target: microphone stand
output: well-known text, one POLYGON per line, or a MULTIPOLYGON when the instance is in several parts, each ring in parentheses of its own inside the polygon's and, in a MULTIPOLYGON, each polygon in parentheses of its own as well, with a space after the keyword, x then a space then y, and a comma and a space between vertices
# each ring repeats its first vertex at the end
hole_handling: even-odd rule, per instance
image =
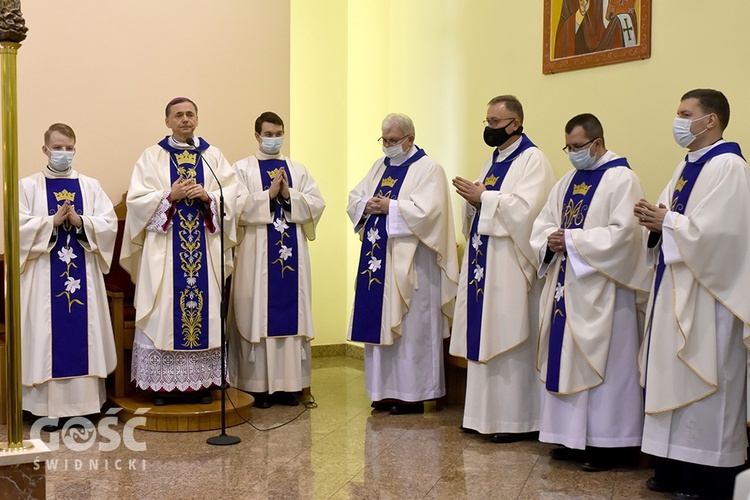
MULTIPOLYGON (((227 368, 226 363, 226 336, 227 314, 225 275, 225 254, 224 233, 225 205, 222 185, 213 169, 204 156, 202 151, 198 150, 198 152, 219 186, 220 238, 221 266, 221 300, 220 304, 221 334, 221 407, 221 433, 217 436, 210 437, 206 440, 207 444, 219 446, 233 445, 238 443, 242 440, 236 436, 231 436, 226 434, 226 400, 227 376, 226 372, 227 368)), ((194 141, 192 137, 185 140, 189 145, 194 146, 194 141)))

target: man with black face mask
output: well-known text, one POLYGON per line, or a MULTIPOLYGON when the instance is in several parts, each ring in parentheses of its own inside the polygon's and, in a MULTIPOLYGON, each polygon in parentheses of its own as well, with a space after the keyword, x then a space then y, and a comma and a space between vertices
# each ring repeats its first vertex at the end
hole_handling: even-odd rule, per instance
POLYGON ((487 145, 495 149, 483 167, 478 181, 473 182, 460 177, 453 178, 453 185, 463 200, 463 232, 469 244, 464 254, 455 311, 450 353, 468 360, 467 389, 463 426, 464 432, 488 434, 493 442, 503 443, 536 438, 539 427, 539 409, 541 385, 535 367, 538 324, 537 311, 541 282, 537 281, 529 239, 533 222, 546 200, 555 178, 547 157, 522 133, 523 107, 514 96, 503 95, 489 101, 484 139, 487 145))

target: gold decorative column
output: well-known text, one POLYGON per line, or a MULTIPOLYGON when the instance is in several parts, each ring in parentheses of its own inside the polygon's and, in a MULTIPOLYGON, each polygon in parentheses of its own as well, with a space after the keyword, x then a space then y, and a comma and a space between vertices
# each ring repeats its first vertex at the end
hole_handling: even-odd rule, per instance
POLYGON ((19 245, 18 238, 19 231, 18 160, 16 55, 21 42, 25 39, 27 30, 20 8, 20 0, 0 0, 0 76, 2 83, 2 152, 5 244, 6 302, 5 328, 6 332, 8 427, 8 442, 0 444, 0 448, 7 451, 22 450, 31 447, 30 443, 24 443, 23 435, 21 388, 20 301, 19 245))

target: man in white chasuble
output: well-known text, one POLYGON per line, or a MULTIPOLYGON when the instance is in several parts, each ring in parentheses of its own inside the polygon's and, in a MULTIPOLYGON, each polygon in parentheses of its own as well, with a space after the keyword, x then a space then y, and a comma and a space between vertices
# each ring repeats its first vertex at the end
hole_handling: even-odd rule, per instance
POLYGON ((236 251, 230 314, 230 376, 233 386, 252 393, 255 398, 254 407, 267 408, 275 403, 292 406, 299 404, 295 393, 310 385, 311 365, 310 342, 313 338, 311 269, 308 242, 315 239, 317 225, 326 206, 314 178, 303 165, 281 154, 285 134, 284 121, 274 112, 264 112, 255 120, 255 138, 259 146, 256 153, 235 163, 233 167, 241 186, 236 210, 239 223, 239 244, 236 251))
POLYGON ((237 188, 236 176, 221 151, 193 133, 198 125, 198 108, 190 99, 179 97, 167 103, 165 123, 172 133, 158 143, 145 150, 135 165, 127 197, 127 213, 121 257, 121 266, 130 273, 135 285, 136 332, 133 350, 132 377, 138 388, 153 391, 155 404, 160 405, 188 396, 203 403, 211 403, 210 388, 221 385, 220 333, 221 329, 220 303, 224 285, 221 281, 221 247, 220 198, 222 191, 226 201, 224 231, 226 276, 232 273, 233 264, 231 249, 237 240, 234 217, 237 188))
POLYGON ((631 212, 633 204, 643 197, 642 185, 626 159, 607 149, 602 124, 594 115, 586 113, 573 117, 565 126, 565 151, 574 168, 557 181, 533 226, 531 244, 538 262, 539 276, 547 276, 540 303, 540 335, 537 367, 545 386, 541 398, 540 441, 564 445, 549 452, 554 459, 579 461, 587 472, 603 471, 635 459, 641 442, 643 415, 643 393, 638 381, 637 357, 642 331, 642 306, 646 301, 650 274, 646 264, 640 229, 631 212))
POLYGON ((544 203, 555 178, 549 160, 523 131, 524 114, 521 102, 512 95, 501 95, 488 102, 483 140, 493 150, 474 182, 458 176, 452 182, 463 201, 463 232, 467 240, 456 303, 450 353, 467 360, 467 387, 462 429, 466 432, 488 435, 493 442, 504 443, 536 438, 539 424, 539 402, 541 387, 535 367, 537 343, 537 305, 542 283, 537 280, 529 238, 533 222, 544 203))
POLYGON ((383 119, 380 139, 385 157, 377 160, 363 179, 349 194, 347 212, 362 243, 356 278, 355 297, 348 339, 365 343, 366 389, 375 409, 397 414, 423 412, 423 402, 441 397, 446 393, 443 363, 443 339, 449 335, 449 321, 453 313, 458 275, 456 245, 448 183, 442 167, 414 144, 415 132, 412 120, 406 115, 393 113, 383 119))
POLYGON ((714 498, 730 497, 735 476, 746 462, 746 353, 750 343, 750 261, 747 250, 750 245, 750 172, 738 144, 722 139, 730 117, 729 102, 721 92, 709 89, 695 89, 682 97, 673 126, 674 139, 688 151, 655 205, 641 199, 634 207, 634 216, 648 232, 648 257, 655 270, 647 314, 646 332, 640 355, 641 382, 645 389, 645 416, 642 451, 655 456, 655 476, 646 483, 650 489, 714 498))
MULTIPOLYGON (((42 171, 21 180, 19 186, 19 231, 21 306, 22 394, 24 409, 36 415, 56 418, 98 413, 106 399, 105 379, 115 368, 117 359, 103 276, 109 269, 113 254, 117 229, 117 223, 112 203, 97 181, 71 168, 75 154, 76 136, 71 126, 56 122, 45 132, 42 150, 47 157, 47 164, 42 171)), ((42 428, 51 431, 60 425, 60 421, 42 428)))

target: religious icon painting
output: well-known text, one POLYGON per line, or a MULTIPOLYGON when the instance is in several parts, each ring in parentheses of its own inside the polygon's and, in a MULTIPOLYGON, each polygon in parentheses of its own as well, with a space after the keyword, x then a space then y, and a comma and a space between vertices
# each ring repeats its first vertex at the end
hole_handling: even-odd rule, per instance
POLYGON ((543 74, 548 74, 605 65, 619 62, 643 59, 650 57, 651 41, 651 0, 544 0, 543 74))

